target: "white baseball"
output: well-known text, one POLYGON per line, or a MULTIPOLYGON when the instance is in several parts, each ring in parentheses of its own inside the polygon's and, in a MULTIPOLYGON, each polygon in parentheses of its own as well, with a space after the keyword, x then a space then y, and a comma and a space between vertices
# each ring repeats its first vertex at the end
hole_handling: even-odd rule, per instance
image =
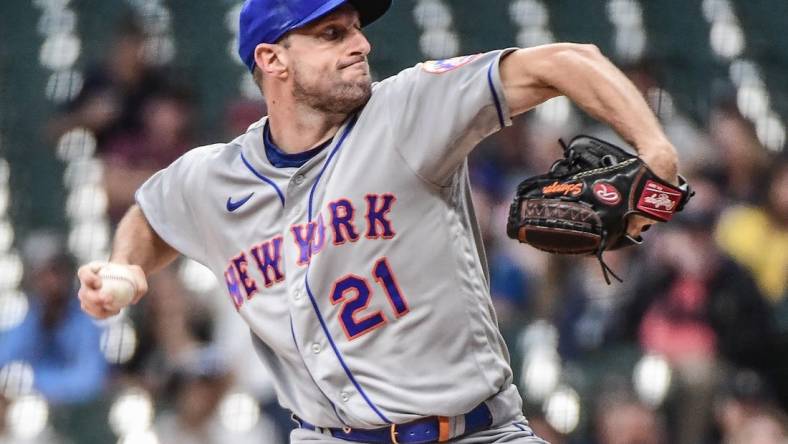
POLYGON ((102 282, 99 292, 111 296, 110 307, 114 309, 120 309, 130 304, 137 292, 137 285, 134 276, 128 267, 123 265, 108 263, 101 268, 99 272, 102 282))

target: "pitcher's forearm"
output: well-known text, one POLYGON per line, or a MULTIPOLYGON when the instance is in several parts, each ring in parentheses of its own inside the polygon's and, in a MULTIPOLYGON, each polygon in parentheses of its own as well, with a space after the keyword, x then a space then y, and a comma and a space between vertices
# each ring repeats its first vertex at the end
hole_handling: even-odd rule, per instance
POLYGON ((593 46, 583 46, 583 50, 578 54, 564 55, 562 75, 551 76, 552 80, 559 89, 583 109, 597 119, 607 123, 630 144, 637 149, 642 158, 665 179, 674 182, 677 171, 677 153, 665 135, 657 119, 641 94, 628 78, 593 46))
POLYGON ((124 216, 119 225, 115 235, 110 262, 140 266, 147 276, 163 268, 174 260, 178 256, 178 252, 161 239, 149 224, 144 214, 138 205, 133 205, 124 216))
POLYGON ((657 119, 638 90, 627 77, 592 45, 564 44, 554 44, 515 51, 502 61, 501 74, 507 99, 513 114, 523 112, 555 96, 564 95, 590 115, 610 125, 620 136, 637 149, 642 158, 664 179, 676 183, 677 157, 675 149, 666 137, 657 119))

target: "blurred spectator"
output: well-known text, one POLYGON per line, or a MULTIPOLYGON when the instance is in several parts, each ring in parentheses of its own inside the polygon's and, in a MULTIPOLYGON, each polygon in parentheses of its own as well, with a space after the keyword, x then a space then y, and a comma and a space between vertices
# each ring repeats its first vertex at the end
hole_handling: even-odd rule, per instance
POLYGON ((717 239, 721 247, 739 262, 752 271, 761 290, 773 305, 777 305, 786 299, 788 291, 788 160, 784 158, 777 160, 769 175, 767 186, 760 191, 765 196, 762 207, 749 205, 733 207, 726 211, 721 218, 717 231, 717 239))
POLYGON ((788 433, 785 419, 785 415, 771 409, 770 411, 762 412, 750 417, 746 418, 740 428, 734 431, 730 439, 725 441, 725 444, 785 444, 788 440, 788 433))
POLYGON ((189 96, 182 87, 175 87, 164 70, 151 66, 143 56, 147 35, 133 17, 126 17, 119 28, 106 60, 102 65, 89 69, 81 92, 50 125, 50 130, 56 137, 73 128, 82 127, 94 132, 97 142, 97 152, 105 164, 105 186, 109 200, 108 212, 112 223, 118 222, 124 212, 133 202, 133 192, 153 173, 169 164, 193 145, 191 134, 192 104, 189 96))
POLYGON ((496 201, 503 199, 508 200, 510 191, 508 187, 510 181, 516 183, 525 178, 529 171, 534 171, 528 160, 530 149, 528 140, 530 133, 528 119, 523 118, 512 120, 512 126, 507 127, 485 139, 472 151, 469 162, 471 169, 472 182, 475 186, 482 185, 494 196, 496 201))
MULTIPOLYGON (((556 127, 555 125, 531 120, 528 127, 534 126, 538 126, 538 131, 531 130, 525 133, 525 146, 519 148, 524 151, 523 155, 525 160, 525 169, 516 170, 517 182, 510 185, 515 185, 525 178, 529 175, 538 174, 542 174, 549 169, 556 160, 563 157, 563 150, 559 142, 559 138, 570 139, 575 134, 573 128, 556 127)), ((509 189, 507 193, 514 192, 509 189)))
POLYGON ((744 426, 748 419, 760 413, 770 405, 770 396, 763 380, 758 374, 750 370, 740 370, 732 373, 721 386, 714 410, 719 434, 711 438, 708 442, 721 442, 728 443, 744 426))
POLYGON ((246 132, 247 128, 252 124, 267 114, 266 103, 262 100, 240 99, 235 99, 229 104, 225 113, 225 119, 224 126, 226 138, 233 139, 246 132))
POLYGON ((125 211, 134 201, 133 192, 155 172, 167 166, 194 145, 191 132, 192 108, 191 100, 187 93, 172 91, 155 94, 145 99, 141 106, 141 128, 120 132, 106 142, 101 156, 105 165, 104 183, 109 199, 108 213, 111 221, 118 222, 125 211))
MULTIPOLYGON (((755 203, 766 188, 762 181, 769 162, 767 154, 759 142, 752 124, 741 115, 735 105, 724 105, 711 113, 709 124, 710 135, 714 144, 720 150, 718 155, 719 161, 713 161, 720 169, 725 182, 723 193, 731 202, 755 203)), ((707 158, 706 167, 713 160, 707 158)))
POLYGON ((531 291, 530 287, 532 278, 523 267, 518 266, 516 260, 508 255, 507 249, 497 248, 497 242, 509 240, 498 239, 495 232, 499 227, 494 223, 496 208, 494 198, 484 187, 475 187, 472 196, 480 229, 485 245, 489 250, 489 259, 491 295, 502 330, 506 330, 510 327, 520 327, 531 300, 531 291))
POLYGON ((540 412, 538 413, 528 413, 528 422, 537 437, 538 436, 550 444, 565 444, 570 442, 567 436, 557 431, 546 419, 540 412))
POLYGON ((146 37, 144 30, 132 16, 124 19, 117 28, 117 33, 104 63, 88 70, 82 89, 75 99, 67 105, 63 113, 51 123, 50 130, 56 137, 72 128, 83 127, 92 131, 97 137, 99 151, 103 150, 106 143, 116 135, 137 131, 142 127, 143 107, 146 99, 168 89, 168 82, 164 73, 148 64, 145 59, 143 50, 146 37))
POLYGON ((78 403, 92 400, 102 393, 108 368, 99 347, 100 330, 81 309, 77 298, 74 278, 76 271, 74 260, 57 247, 44 252, 27 252, 27 274, 25 284, 29 302, 29 309, 23 321, 13 329, 0 333, 0 367, 14 361, 23 361, 31 364, 34 375, 34 386, 50 403, 57 404, 78 403))
POLYGON ((274 426, 262 415, 254 426, 244 431, 233 431, 225 426, 219 411, 220 404, 232 383, 231 373, 217 358, 212 350, 202 348, 193 354, 194 359, 180 367, 173 376, 170 389, 171 394, 170 399, 174 399, 174 408, 159 415, 155 428, 161 442, 185 444, 222 444, 228 442, 236 444, 247 444, 260 443, 275 444, 279 443, 274 426))
POLYGON ((607 337, 617 319, 617 315, 622 303, 632 291, 632 283, 637 280, 632 276, 640 271, 640 258, 636 249, 623 249, 604 253, 604 260, 625 282, 621 284, 606 285, 600 265, 596 258, 568 258, 560 264, 563 272, 557 286, 558 301, 554 313, 555 322, 560 332, 559 341, 559 351, 562 357, 569 360, 582 359, 589 354, 599 350, 606 345, 607 337))
POLYGON ((738 365, 761 366, 766 365, 774 337, 769 310, 750 274, 717 248, 709 228, 713 227, 723 198, 712 182, 698 177, 692 180, 697 192, 696 200, 669 225, 664 226, 652 241, 653 256, 640 276, 627 309, 621 317, 630 323, 630 331, 637 329, 641 345, 648 352, 664 355, 674 367, 679 392, 675 443, 698 443, 707 432, 713 391, 719 371, 717 360, 720 355, 738 365))
POLYGON ((126 374, 133 378, 140 378, 142 385, 155 393, 161 391, 176 369, 184 365, 201 346, 210 342, 211 336, 210 317, 192 294, 185 289, 177 274, 176 266, 171 266, 150 280, 150 290, 141 303, 133 307, 130 316, 139 327, 138 332, 140 336, 139 345, 132 360, 126 364, 123 369, 126 374))
POLYGON ((668 443, 664 422, 656 412, 640 402, 632 396, 619 393, 609 393, 604 395, 597 405, 595 418, 596 444, 661 444, 668 443))

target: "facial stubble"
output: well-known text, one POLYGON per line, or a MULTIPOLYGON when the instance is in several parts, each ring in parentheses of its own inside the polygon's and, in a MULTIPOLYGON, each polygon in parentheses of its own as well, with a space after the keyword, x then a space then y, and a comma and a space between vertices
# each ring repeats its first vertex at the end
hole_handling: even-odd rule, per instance
POLYGON ((293 76, 294 86, 293 93, 297 102, 302 103, 316 110, 330 114, 350 114, 366 104, 371 96, 371 80, 368 75, 352 81, 342 80, 337 73, 332 82, 326 82, 325 77, 320 75, 314 76, 315 81, 310 81, 304 73, 304 69, 297 64, 293 70, 293 76))

